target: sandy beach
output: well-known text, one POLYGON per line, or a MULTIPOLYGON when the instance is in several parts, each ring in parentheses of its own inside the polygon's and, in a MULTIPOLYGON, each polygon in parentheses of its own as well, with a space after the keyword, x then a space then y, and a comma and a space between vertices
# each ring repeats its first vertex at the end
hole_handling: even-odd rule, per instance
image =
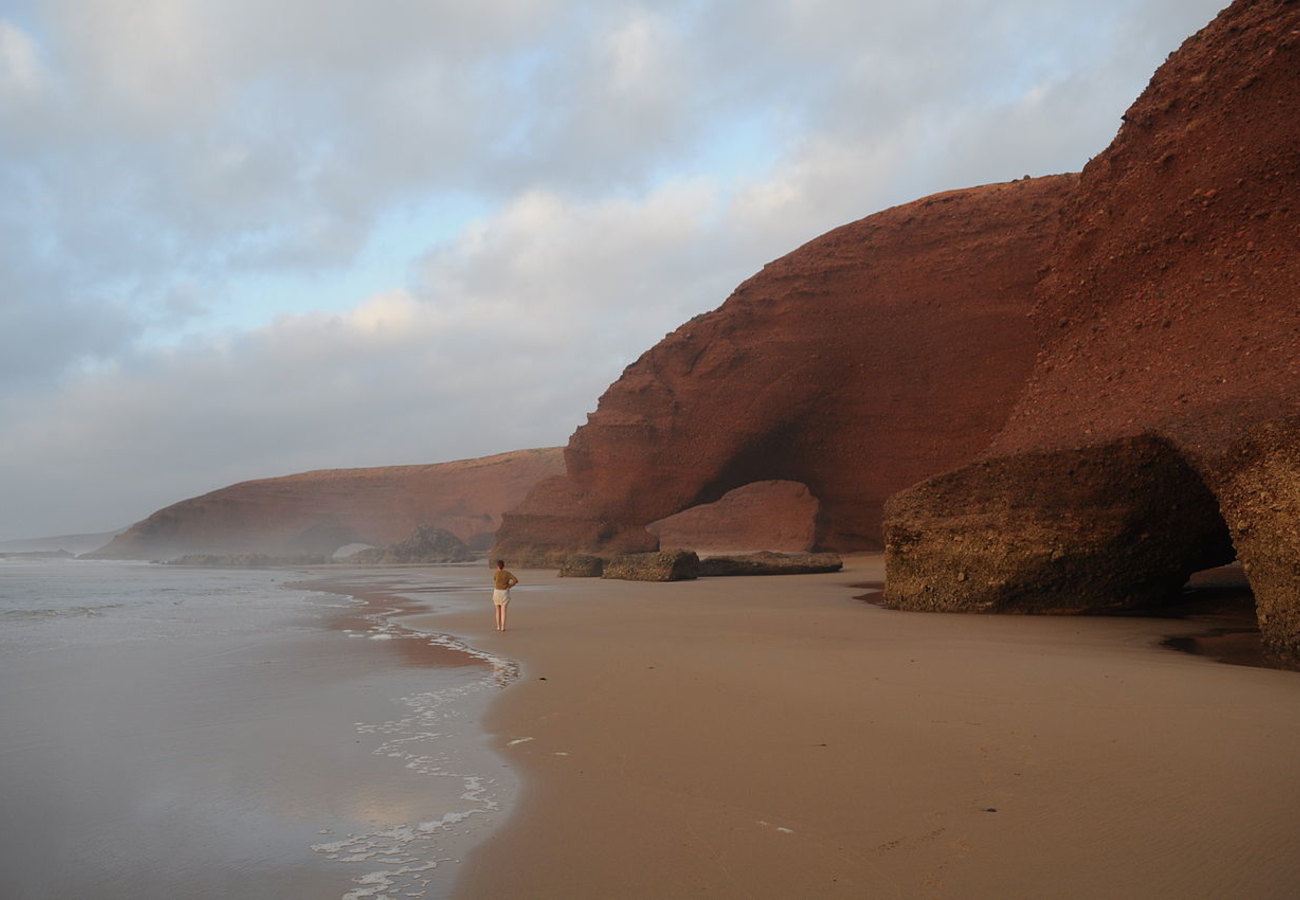
POLYGON ((1300 673, 1227 665, 1158 647, 1161 637, 1194 632, 1203 626, 1178 620, 953 616, 892 612, 858 600, 883 575, 880 557, 857 557, 832 575, 711 579, 669 585, 560 578, 549 572, 521 570, 507 633, 496 635, 486 591, 482 614, 409 617, 404 623, 450 633, 521 664, 521 678, 493 701, 486 723, 497 749, 526 785, 513 816, 462 864, 456 895, 467 898, 853 897, 858 898, 1291 898, 1300 895, 1300 767, 1300 673))

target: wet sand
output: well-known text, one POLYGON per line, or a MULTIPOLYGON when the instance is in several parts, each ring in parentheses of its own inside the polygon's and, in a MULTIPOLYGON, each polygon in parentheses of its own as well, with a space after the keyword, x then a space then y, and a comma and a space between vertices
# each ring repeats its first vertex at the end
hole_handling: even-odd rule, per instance
POLYGON ((525 569, 511 609, 510 631, 496 635, 486 594, 481 614, 408 618, 404 623, 457 634, 476 647, 520 661, 522 677, 492 703, 486 722, 496 748, 524 777, 524 793, 513 816, 463 863, 455 893, 466 898, 862 897, 901 898, 1292 898, 1300 895, 1300 766, 1300 673, 1219 664, 1159 646, 1163 639, 1204 630, 1198 622, 1141 618, 986 617, 901 613, 865 604, 860 586, 883 578, 879 557, 862 557, 832 575, 711 579, 669 585, 570 579, 525 569))

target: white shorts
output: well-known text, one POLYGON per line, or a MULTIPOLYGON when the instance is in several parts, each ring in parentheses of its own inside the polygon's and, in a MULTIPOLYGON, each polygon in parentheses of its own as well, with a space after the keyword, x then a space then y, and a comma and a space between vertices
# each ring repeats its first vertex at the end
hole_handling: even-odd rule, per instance
POLYGON ((507 605, 510 599, 510 593, 508 589, 494 589, 492 597, 494 605, 503 606, 507 605))

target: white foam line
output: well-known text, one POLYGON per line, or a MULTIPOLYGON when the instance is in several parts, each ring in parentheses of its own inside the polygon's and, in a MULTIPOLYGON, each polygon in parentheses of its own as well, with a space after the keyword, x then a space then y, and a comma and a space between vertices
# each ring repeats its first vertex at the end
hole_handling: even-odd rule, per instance
MULTIPOLYGON (((432 879, 426 874, 448 859, 439 857, 444 836, 473 817, 499 812, 501 806, 492 795, 492 780, 481 775, 460 773, 448 768, 449 759, 440 754, 437 740, 448 732, 447 722, 464 717, 458 702, 480 691, 503 688, 518 678, 519 664, 468 645, 453 636, 410 630, 385 621, 383 612, 365 617, 374 624, 367 632, 350 632, 347 637, 367 637, 373 640, 420 639, 490 664, 491 671, 478 680, 399 698, 410 714, 390 722, 354 724, 358 733, 384 736, 381 744, 372 751, 375 755, 402 760, 405 767, 418 774, 458 779, 463 783, 460 797, 467 807, 446 812, 435 820, 391 825, 344 839, 312 845, 311 849, 341 863, 368 863, 379 868, 353 879, 358 888, 344 895, 344 900, 380 900, 398 896, 423 897, 432 879)), ((534 740, 528 736, 513 743, 534 740)))

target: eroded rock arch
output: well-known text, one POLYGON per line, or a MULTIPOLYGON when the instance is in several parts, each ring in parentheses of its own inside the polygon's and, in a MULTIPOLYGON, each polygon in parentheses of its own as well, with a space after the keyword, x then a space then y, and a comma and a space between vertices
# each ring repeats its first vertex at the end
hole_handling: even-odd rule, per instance
POLYGON ((805 484, 820 501, 814 549, 844 551, 880 548, 881 507, 890 493, 973 458, 1000 428, 1033 363, 1036 347, 1029 318, 1033 287, 1056 233, 1059 212, 1076 176, 1061 175, 943 193, 890 209, 833 230, 771 264, 741 285, 722 306, 683 325, 633 363, 604 394, 586 424, 573 433, 565 452, 566 474, 538 485, 524 502, 504 517, 495 553, 546 565, 577 551, 609 554, 656 549, 657 542, 644 526, 757 480, 789 480, 805 484))

